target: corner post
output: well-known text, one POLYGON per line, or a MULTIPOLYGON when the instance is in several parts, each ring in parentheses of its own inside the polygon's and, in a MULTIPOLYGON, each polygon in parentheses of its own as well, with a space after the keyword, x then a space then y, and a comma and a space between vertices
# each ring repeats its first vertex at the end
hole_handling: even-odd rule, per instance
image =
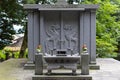
POLYGON ((42 75, 43 73, 43 54, 41 53, 36 53, 35 56, 35 75, 42 75))
POLYGON ((91 47, 90 51, 91 49, 90 54, 91 54, 90 59, 90 64, 96 64, 96 10, 91 10, 91 19, 90 17, 91 21, 90 19, 91 23, 90 28, 91 35, 90 44, 91 42, 91 46, 90 49, 91 47))
POLYGON ((89 75, 89 54, 85 52, 81 54, 81 74, 84 75, 89 75))

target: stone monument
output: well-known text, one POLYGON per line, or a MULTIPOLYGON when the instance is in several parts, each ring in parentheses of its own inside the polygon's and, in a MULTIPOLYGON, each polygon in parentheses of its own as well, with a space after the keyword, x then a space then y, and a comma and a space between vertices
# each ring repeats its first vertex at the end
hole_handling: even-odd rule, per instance
POLYGON ((69 69, 71 69, 73 74, 75 74, 77 69, 77 65, 79 64, 83 64, 81 66, 82 70, 81 74, 86 75, 90 74, 89 73, 89 66, 86 65, 91 65, 92 67, 90 68, 98 68, 100 67, 96 65, 96 9, 100 6, 96 5, 92 5, 82 4, 77 5, 71 4, 67 4, 65 0, 58 0, 58 3, 57 3, 53 5, 49 5, 31 4, 25 4, 24 7, 28 12, 28 56, 29 62, 24 66, 28 68, 35 62, 36 66, 37 65, 35 68, 36 74, 43 74, 41 69, 43 69, 44 60, 47 65, 47 69, 49 74, 51 74, 51 70, 58 69, 62 67, 69 69), (86 44, 88 49, 87 54, 81 54, 83 50, 82 51, 82 47, 85 43, 86 44), (42 46, 42 50, 40 54, 36 54, 36 49, 38 45, 41 45, 42 46), (39 69, 37 68, 40 67, 39 69))

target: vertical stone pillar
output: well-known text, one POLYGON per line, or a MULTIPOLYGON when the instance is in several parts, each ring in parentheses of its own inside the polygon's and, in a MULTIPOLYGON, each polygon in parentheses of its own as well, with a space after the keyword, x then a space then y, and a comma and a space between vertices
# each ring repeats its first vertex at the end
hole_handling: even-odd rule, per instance
POLYGON ((41 53, 36 53, 35 56, 35 75, 42 75, 43 73, 43 54, 41 53))
MULTIPOLYGON (((80 14, 80 21, 79 19, 80 23, 79 22, 80 27, 79 29, 81 30, 79 30, 80 38, 79 40, 80 44, 79 42, 80 46, 80 51, 79 52, 82 52, 82 47, 84 44, 84 13, 82 11, 80 14)), ((82 53, 80 53, 80 54, 81 54, 82 53)))
POLYGON ((34 34, 32 33, 34 33, 33 30, 34 26, 33 28, 33 21, 34 23, 33 18, 34 14, 32 10, 29 10, 28 13, 28 58, 30 62, 31 60, 31 63, 34 63, 32 61, 34 61, 33 57, 34 55, 34 47, 33 49, 34 42, 33 44, 34 39, 33 41, 34 37, 33 39, 34 34))
POLYGON ((91 43, 90 48, 90 64, 96 64, 96 10, 91 10, 91 16, 90 20, 91 18, 90 22, 91 20, 90 29, 90 33, 91 31, 90 35, 91 33, 90 39, 91 37, 90 41, 90 45, 91 43))
POLYGON ((89 75, 89 54, 87 53, 82 53, 81 56, 81 74, 84 75, 89 75))
POLYGON ((33 69, 34 67, 34 54, 35 56, 34 51, 34 11, 32 10, 27 10, 28 12, 28 25, 27 23, 28 27, 28 62, 24 65, 24 69, 33 69))
POLYGON ((33 19, 34 23, 33 21, 33 26, 31 27, 35 28, 33 30, 34 37, 33 35, 33 45, 34 43, 33 48, 34 48, 33 53, 33 59, 35 62, 35 58, 34 54, 35 56, 37 46, 40 45, 40 33, 39 29, 40 31, 40 26, 39 22, 40 16, 39 18, 40 14, 39 11, 35 10, 34 13, 33 19))

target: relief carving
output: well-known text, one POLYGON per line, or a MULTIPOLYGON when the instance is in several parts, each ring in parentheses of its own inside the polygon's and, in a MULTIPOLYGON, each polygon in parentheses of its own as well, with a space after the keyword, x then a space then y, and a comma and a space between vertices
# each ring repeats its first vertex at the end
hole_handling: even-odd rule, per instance
POLYGON ((51 54, 55 54, 55 51, 58 49, 64 49, 72 51, 72 53, 76 53, 73 51, 77 51, 77 37, 76 39, 77 35, 76 29, 72 28, 72 26, 70 25, 66 25, 62 27, 64 28, 59 27, 61 26, 55 25, 51 25, 51 26, 46 28, 46 33, 48 37, 47 38, 45 42, 45 48, 47 53, 51 54), (61 30, 62 28, 62 32, 61 30))
POLYGON ((76 39, 77 33, 74 29, 74 27, 73 29, 71 25, 65 25, 64 29, 65 37, 68 42, 68 47, 67 45, 68 49, 72 50, 70 51, 75 51, 77 47, 77 37, 76 39))
POLYGON ((64 28, 64 30, 72 30, 72 26, 70 25, 65 25, 64 28))
POLYGON ((59 33, 60 28, 59 27, 58 25, 52 25, 46 29, 46 33, 48 37, 47 37, 46 41, 45 45, 46 43, 45 47, 46 45, 45 49, 46 48, 47 53, 53 54, 53 50, 56 50, 57 48, 57 46, 60 34, 59 33), (52 52, 51 53, 51 51, 52 51, 52 52))

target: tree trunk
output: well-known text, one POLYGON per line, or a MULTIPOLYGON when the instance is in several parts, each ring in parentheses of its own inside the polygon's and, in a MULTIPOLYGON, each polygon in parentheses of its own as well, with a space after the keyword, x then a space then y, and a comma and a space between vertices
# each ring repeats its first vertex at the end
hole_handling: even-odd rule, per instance
POLYGON ((26 27, 24 37, 22 45, 20 51, 19 58, 23 58, 25 53, 25 51, 27 48, 27 25, 26 27))

